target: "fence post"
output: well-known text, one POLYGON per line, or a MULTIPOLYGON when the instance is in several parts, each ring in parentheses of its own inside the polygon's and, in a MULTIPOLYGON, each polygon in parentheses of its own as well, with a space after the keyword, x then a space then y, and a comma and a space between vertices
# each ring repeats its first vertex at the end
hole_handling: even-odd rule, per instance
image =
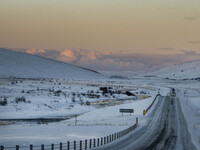
POLYGON ((85 150, 87 149, 87 140, 85 140, 85 150))
POLYGON ((103 138, 101 136, 101 145, 103 145, 103 138))
POLYGON ((4 150, 4 146, 1 146, 1 150, 4 150))
POLYGON ((16 146, 16 150, 19 150, 19 146, 17 144, 16 146))
POLYGON ((92 146, 92 139, 90 139, 90 145, 89 147, 91 150, 92 146))
POLYGON ((82 141, 80 141, 80 150, 82 150, 82 141))
POLYGON ((114 138, 114 137, 113 133, 112 136, 112 142, 114 138))
POLYGON ((51 150, 54 150, 54 144, 51 144, 51 150))
POLYGON ((111 142, 111 135, 108 137, 110 137, 109 142, 111 142))
POLYGON ((109 137, 107 135, 107 143, 109 143, 109 137))
POLYGON ((41 150, 44 150, 44 145, 41 145, 41 150))
POLYGON ((136 117, 136 125, 138 125, 138 117, 136 117))
POLYGON ((106 143, 106 137, 104 137, 104 146, 106 143))
POLYGON ((68 140, 67 145, 67 150, 70 150, 70 142, 68 140))
POLYGON ((62 150, 62 143, 60 143, 60 150, 62 150))
POLYGON ((97 147, 99 147, 99 137, 97 140, 97 147))
POLYGON ((33 150, 33 145, 30 145, 30 150, 33 150))
POLYGON ((76 141, 74 141, 74 150, 76 150, 76 141))
POLYGON ((93 139, 94 145, 95 148, 96 146, 96 139, 93 139))

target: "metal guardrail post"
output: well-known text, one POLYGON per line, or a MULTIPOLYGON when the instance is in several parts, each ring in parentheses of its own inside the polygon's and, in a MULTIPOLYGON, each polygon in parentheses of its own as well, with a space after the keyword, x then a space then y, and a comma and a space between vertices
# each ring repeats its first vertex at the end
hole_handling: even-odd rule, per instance
POLYGON ((51 150, 54 150, 54 144, 51 144, 51 150))
POLYGON ((30 150, 33 150, 33 145, 30 145, 30 150))
POLYGON ((19 146, 17 144, 16 146, 16 150, 19 150, 19 146))
POLYGON ((67 150, 70 150, 70 142, 68 140, 67 145, 67 150))
POLYGON ((85 140, 85 150, 87 149, 87 140, 85 140))
POLYGON ((82 141, 80 141, 80 150, 82 150, 82 141))
POLYGON ((92 139, 90 139, 90 145, 89 147, 91 150, 92 146, 92 139))
POLYGON ((62 143, 60 143, 60 150, 62 150, 62 143))
POLYGON ((76 150, 76 141, 74 141, 74 150, 76 150))
POLYGON ((44 145, 41 145, 41 150, 44 150, 44 145))
POLYGON ((97 140, 97 147, 99 147, 99 137, 97 140))
POLYGON ((96 146, 96 139, 93 139, 94 145, 95 148, 96 146))

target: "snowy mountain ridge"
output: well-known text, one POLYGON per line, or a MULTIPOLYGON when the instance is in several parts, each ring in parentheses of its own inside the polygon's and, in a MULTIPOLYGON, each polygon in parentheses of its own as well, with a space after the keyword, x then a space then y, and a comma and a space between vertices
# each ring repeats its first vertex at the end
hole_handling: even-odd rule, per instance
POLYGON ((51 78, 72 79, 92 79, 101 78, 104 76, 99 73, 95 71, 83 68, 62 62, 42 57, 29 54, 11 51, 6 49, 0 48, 0 78, 16 77, 19 78, 51 78))
POLYGON ((155 76, 163 78, 178 79, 195 79, 200 78, 200 60, 194 60, 196 61, 187 62, 178 64, 173 66, 168 66, 170 67, 163 68, 159 70, 155 71, 151 73, 148 74, 154 76, 155 76))

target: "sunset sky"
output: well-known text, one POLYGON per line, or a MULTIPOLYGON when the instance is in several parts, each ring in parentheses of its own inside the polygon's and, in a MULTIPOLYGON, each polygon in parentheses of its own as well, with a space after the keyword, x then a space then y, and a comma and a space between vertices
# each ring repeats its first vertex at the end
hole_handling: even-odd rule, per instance
POLYGON ((159 68, 178 63, 191 60, 200 59, 200 0, 0 0, 0 47, 14 49, 20 51, 55 59, 97 70, 120 70, 143 71, 151 71, 159 68))

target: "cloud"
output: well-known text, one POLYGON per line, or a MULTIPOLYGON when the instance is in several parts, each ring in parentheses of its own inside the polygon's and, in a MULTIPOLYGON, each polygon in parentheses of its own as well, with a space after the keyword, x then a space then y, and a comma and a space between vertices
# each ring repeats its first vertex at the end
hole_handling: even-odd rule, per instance
POLYGON ((60 57, 57 59, 63 61, 70 63, 71 63, 77 59, 77 57, 73 51, 71 50, 62 50, 64 51, 60 51, 60 57))
POLYGON ((193 50, 180 50, 180 52, 184 53, 186 55, 200 55, 200 54, 193 50))
POLYGON ((193 21, 197 19, 197 17, 195 16, 187 16, 183 18, 186 20, 193 21))
POLYGON ((200 41, 187 41, 187 43, 194 44, 200 44, 200 41))
POLYGON ((24 52, 31 54, 45 53, 46 53, 46 50, 42 49, 41 49, 31 48, 33 49, 29 49, 24 52))
MULTIPOLYGON (((105 52, 101 51, 88 50, 82 49, 67 49, 59 51, 57 50, 50 50, 36 49, 32 48, 34 49, 23 50, 21 51, 49 58, 54 59, 75 65, 95 70, 116 71, 153 71, 161 68, 180 63, 187 61, 191 61, 193 60, 200 59, 200 53, 196 53, 198 52, 194 50, 178 50, 182 53, 176 55, 170 54, 146 54, 124 53, 116 53, 109 51, 105 52)), ((173 48, 160 48, 163 50, 173 50, 173 48)))

